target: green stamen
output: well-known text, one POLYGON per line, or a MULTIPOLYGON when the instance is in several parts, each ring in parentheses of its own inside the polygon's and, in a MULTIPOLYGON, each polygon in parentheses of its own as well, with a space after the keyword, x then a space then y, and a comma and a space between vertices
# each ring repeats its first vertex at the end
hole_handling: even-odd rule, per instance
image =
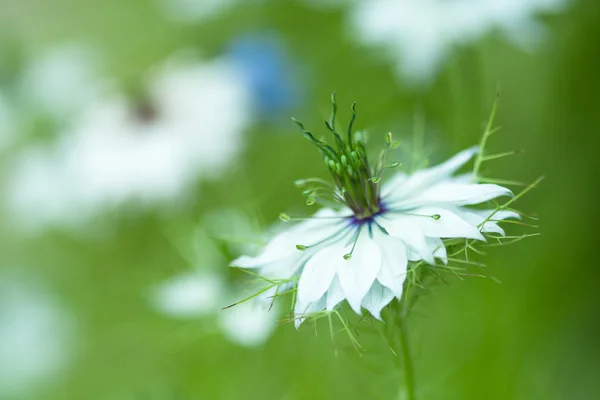
MULTIPOLYGON (((307 131, 302 123, 293 118, 292 119, 308 139, 319 148, 325 159, 326 164, 332 176, 334 189, 323 187, 317 191, 311 188, 305 188, 303 193, 308 197, 307 204, 314 204, 317 196, 321 199, 323 192, 330 189, 333 193, 331 197, 346 204, 354 213, 355 218, 359 220, 367 219, 378 213, 381 209, 379 195, 379 185, 381 178, 381 169, 399 166, 398 162, 384 167, 378 166, 377 170, 372 169, 368 160, 365 146, 363 140, 358 133, 353 130, 356 117, 356 103, 352 103, 351 110, 352 114, 347 129, 347 137, 345 141, 336 130, 335 125, 337 110, 335 98, 335 93, 331 95, 332 109, 330 119, 324 123, 327 129, 333 136, 337 149, 330 146, 307 131)), ((394 142, 390 132, 386 137, 387 149, 391 147, 394 142)), ((304 180, 299 183, 303 185, 309 181, 304 180)))

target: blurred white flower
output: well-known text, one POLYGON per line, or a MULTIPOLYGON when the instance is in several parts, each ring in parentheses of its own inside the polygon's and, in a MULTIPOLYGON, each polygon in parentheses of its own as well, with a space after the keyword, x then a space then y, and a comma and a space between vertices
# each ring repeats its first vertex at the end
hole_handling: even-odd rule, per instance
POLYGON ((195 272, 195 273, 182 274, 169 279, 157 287, 152 298, 152 302, 157 310, 164 314, 174 317, 190 318, 191 317, 203 317, 208 315, 212 315, 215 311, 225 306, 221 303, 224 296, 224 283, 218 274, 212 273, 195 272))
POLYGON ((60 375, 72 360, 75 346, 73 339, 73 322, 64 311, 56 303, 55 299, 37 286, 3 275, 0 284, 0 398, 18 398, 38 392, 45 384, 50 383, 60 375))
POLYGON ((102 211, 132 201, 146 203, 175 200, 184 197, 189 186, 201 177, 215 177, 236 155, 242 144, 242 134, 250 119, 250 101, 243 79, 235 68, 223 60, 204 62, 185 60, 177 58, 151 74, 147 88, 148 98, 146 103, 134 104, 121 95, 105 96, 93 102, 52 148, 40 147, 27 150, 16 159, 7 196, 9 205, 14 215, 24 224, 36 229, 48 224, 80 223, 102 211))
POLYGON ((230 341, 242 346, 252 347, 264 344, 271 335, 277 325, 279 316, 277 307, 270 308, 270 298, 256 298, 225 310, 221 309, 232 303, 233 292, 221 274, 199 271, 197 272, 187 273, 174 277, 159 285, 153 292, 151 301, 155 309, 165 315, 176 318, 203 318, 216 316, 220 332, 230 341))
POLYGON ((221 311, 219 315, 219 325, 225 337, 232 342, 242 346, 251 347, 259 346, 265 343, 275 330, 278 324, 279 318, 279 308, 275 303, 271 309, 271 300, 267 298, 257 298, 237 305, 228 309, 221 311))
POLYGON ((379 45, 386 49, 398 72, 409 83, 423 83, 431 80, 454 46, 472 43, 491 31, 498 30, 518 45, 528 48, 537 43, 545 31, 543 24, 535 19, 537 12, 559 12, 569 0, 377 0, 371 1, 355 2, 351 12, 351 24, 356 36, 363 42, 370 45, 379 45))
POLYGON ((183 22, 194 22, 207 20, 213 18, 230 9, 236 4, 238 3, 238 0, 159 0, 164 11, 167 17, 173 20, 183 22))
MULTIPOLYGON (((297 328, 308 314, 332 310, 345 299, 357 314, 361 314, 361 307, 366 309, 376 318, 380 318, 380 311, 395 297, 401 299, 409 261, 423 260, 434 265, 436 257, 447 263, 446 247, 441 238, 459 238, 485 240, 481 232, 493 232, 504 236, 504 232, 496 222, 508 218, 519 218, 518 214, 508 211, 495 212, 493 220, 488 219, 495 210, 476 210, 465 206, 482 203, 501 196, 512 195, 511 191, 498 185, 473 183, 465 176, 452 177, 478 151, 475 147, 460 153, 444 163, 428 169, 418 171, 411 175, 399 173, 385 184, 380 195, 373 196, 375 204, 352 201, 340 211, 326 208, 316 213, 314 217, 279 233, 271 240, 262 253, 255 257, 243 256, 233 261, 232 265, 244 268, 257 269, 261 276, 271 279, 289 279, 298 276, 295 310, 297 328)), ((358 189, 368 191, 361 185, 347 189, 356 195, 358 189)))
POLYGON ((272 300, 273 291, 223 310, 223 308, 233 304, 239 295, 239 287, 230 280, 228 275, 231 271, 227 266, 227 260, 222 250, 222 245, 227 246, 227 253, 240 254, 240 251, 256 249, 257 237, 257 228, 245 214, 233 209, 221 209, 208 213, 202 220, 201 226, 195 228, 191 238, 185 235, 177 246, 184 257, 193 268, 191 272, 185 272, 171 278, 156 286, 151 293, 150 301, 154 309, 168 317, 184 319, 205 319, 209 323, 215 323, 220 333, 230 341, 241 346, 251 347, 263 345, 269 338, 277 326, 280 317, 278 306, 272 300))

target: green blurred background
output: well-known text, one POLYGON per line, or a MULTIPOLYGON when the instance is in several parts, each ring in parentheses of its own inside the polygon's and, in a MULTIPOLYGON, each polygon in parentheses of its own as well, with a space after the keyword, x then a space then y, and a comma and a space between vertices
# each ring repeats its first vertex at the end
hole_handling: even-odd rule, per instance
MULTIPOLYGON (((402 140, 410 141, 415 109, 425 112, 431 159, 436 162, 478 142, 499 83, 502 97, 497 123, 503 129, 494 136, 489 149, 497 151, 524 149, 525 153, 487 166, 495 176, 531 182, 541 174, 546 177, 541 186, 521 200, 518 209, 538 215, 541 235, 504 248, 491 248, 485 263, 501 285, 490 279, 450 280, 432 287, 434 293, 421 299, 409 321, 419 399, 594 399, 600 397, 597 267, 594 200, 598 181, 600 22, 600 3, 594 0, 571 1, 562 11, 534 16, 549 30, 541 45, 529 52, 515 45, 493 29, 474 42, 453 46, 429 85, 416 86, 398 76, 382 49, 357 42, 347 22, 348 4, 317 8, 312 1, 245 1, 206 19, 183 23, 168 17, 158 1, 3 0, 0 4, 0 84, 9 103, 18 104, 10 95, 12 85, 29 58, 59 43, 82 40, 100 50, 104 74, 111 76, 125 91, 136 93, 145 71, 184 47, 201 51, 205 60, 222 56, 236 38, 268 32, 282 44, 295 101, 257 117, 244 133, 240 151, 217 179, 198 180, 191 189, 192 201, 139 209, 133 204, 110 210, 76 228, 53 226, 32 233, 21 230, 5 207, 0 222, 0 279, 17 276, 36 282, 68 315, 67 358, 46 378, 23 383, 25 390, 1 390, 11 380, 14 358, 0 356, 1 370, 9 376, 0 380, 1 399, 394 399, 402 379, 384 342, 371 327, 357 327, 365 352, 360 358, 341 334, 333 347, 325 325, 316 332, 307 325, 297 332, 291 324, 281 324, 266 344, 247 348, 226 340, 215 326, 215 317, 183 319, 165 317, 152 308, 148 297, 153 287, 191 267, 174 243, 198 227, 215 232, 228 227, 205 226, 207 214, 227 207, 259 220, 262 231, 276 221, 279 211, 304 211, 300 194, 291 184, 295 178, 325 175, 319 156, 286 119, 291 113, 317 131, 328 111, 329 94, 336 89, 344 119, 350 102, 358 101, 358 127, 373 132, 372 141, 390 129, 402 140)), ((32 143, 55 140, 60 133, 42 121, 28 124, 1 153, 2 181, 9 181, 12 158, 32 143)), ((204 268, 217 268, 231 282, 244 278, 227 270, 227 261, 236 255, 224 241, 216 240, 220 261, 201 256, 195 261, 204 268)), ((35 341, 46 341, 43 328, 35 341)))

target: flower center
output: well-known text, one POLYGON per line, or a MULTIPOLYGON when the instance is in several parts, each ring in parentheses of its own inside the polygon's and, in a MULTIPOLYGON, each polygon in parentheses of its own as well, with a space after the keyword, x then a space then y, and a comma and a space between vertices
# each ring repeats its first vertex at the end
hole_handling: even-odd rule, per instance
POLYGON ((328 166, 336 187, 340 196, 344 202, 354 213, 355 219, 360 220, 369 219, 380 211, 380 204, 378 184, 379 180, 373 177, 372 171, 369 165, 364 146, 361 142, 356 142, 357 146, 350 144, 346 150, 337 154, 338 158, 333 159, 325 155, 325 160, 328 166))
POLYGON ((332 112, 329 121, 325 122, 326 127, 333 137, 336 145, 329 145, 325 141, 317 139, 313 134, 305 130, 303 124, 292 118, 309 140, 318 147, 324 157, 325 162, 333 179, 333 185, 318 178, 313 178, 296 181, 296 185, 307 188, 302 192, 307 198, 307 204, 311 205, 318 201, 325 203, 333 200, 344 204, 353 211, 355 220, 359 222, 369 220, 382 211, 380 196, 380 179, 383 172, 386 168, 396 167, 400 163, 393 163, 385 167, 385 158, 388 150, 394 148, 397 143, 392 141, 391 133, 387 133, 386 140, 387 145, 381 153, 378 161, 374 167, 370 165, 365 145, 360 132, 354 132, 353 127, 356 117, 356 108, 354 102, 351 107, 352 115, 346 130, 343 134, 338 133, 335 126, 337 110, 334 93, 332 97, 332 112))

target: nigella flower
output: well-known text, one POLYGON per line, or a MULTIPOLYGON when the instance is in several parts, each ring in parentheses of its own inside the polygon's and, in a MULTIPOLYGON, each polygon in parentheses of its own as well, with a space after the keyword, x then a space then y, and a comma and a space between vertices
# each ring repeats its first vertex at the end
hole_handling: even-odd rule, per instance
POLYGON ((239 249, 250 249, 255 246, 249 238, 256 238, 256 232, 251 221, 242 214, 232 210, 218 210, 203 217, 201 225, 193 230, 192 246, 184 244, 177 245, 183 250, 182 255, 193 268, 163 281, 152 290, 150 300, 154 309, 164 316, 179 320, 197 320, 205 325, 209 331, 215 331, 234 344, 246 347, 256 347, 265 344, 277 327, 279 308, 268 295, 256 297, 235 307, 226 307, 234 301, 234 293, 238 293, 239 288, 231 278, 225 275, 228 271, 220 267, 227 265, 224 253, 240 254, 239 249), (218 226, 221 237, 214 235, 214 226, 218 226))
MULTIPOLYGON (((335 129, 335 101, 332 117, 327 125, 337 143, 335 148, 316 138, 299 123, 303 132, 323 153, 334 183, 314 178, 298 182, 302 186, 307 187, 308 203, 335 200, 341 207, 321 209, 311 218, 277 234, 257 257, 242 256, 231 264, 243 268, 258 269, 259 274, 269 279, 298 277, 294 310, 297 328, 306 316, 326 310, 331 311, 345 299, 358 315, 363 307, 379 319, 381 310, 395 298, 401 299, 409 261, 422 261, 434 265, 437 259, 446 264, 448 257, 443 239, 457 238, 483 241, 485 232, 505 235, 497 221, 508 218, 518 218, 517 214, 509 210, 477 209, 469 207, 503 196, 512 196, 511 190, 495 184, 482 184, 472 181, 473 175, 455 175, 478 151, 477 147, 464 150, 442 164, 410 174, 398 173, 384 182, 383 175, 386 170, 396 167, 398 163, 386 164, 387 150, 395 146, 390 133, 387 137, 387 146, 375 165, 368 159, 365 146, 359 135, 353 132, 354 111, 344 139, 335 129)), ((284 214, 283 221, 294 219, 284 214)))
POLYGON ((565 0, 433 0, 374 0, 355 3, 351 6, 350 24, 359 41, 369 45, 379 46, 386 52, 398 73, 406 83, 428 84, 432 81, 456 46, 470 45, 491 32, 497 32, 506 37, 510 42, 528 50, 533 50, 542 42, 547 32, 545 25, 536 19, 538 13, 553 13, 562 11, 569 2, 565 0))
POLYGON ((199 179, 215 177, 226 168, 241 148, 243 133, 252 120, 250 94, 242 75, 229 60, 200 61, 183 54, 171 59, 151 72, 145 87, 146 96, 143 101, 135 101, 115 89, 86 104, 85 111, 77 114, 55 141, 50 144, 43 143, 25 149, 11 160, 11 172, 7 192, 7 206, 19 225, 34 230, 52 226, 79 226, 109 210, 135 203, 143 205, 174 203, 184 198, 199 179), (227 118, 222 118, 220 112, 227 110, 227 118))
MULTIPOLYGON (((217 19, 229 12, 242 2, 238 0, 159 0, 163 13, 169 19, 175 22, 191 24, 192 23, 201 23, 217 19)), ((257 2, 260 0, 247 0, 242 4, 252 4, 252 1, 257 2)))
MULTIPOLYGON (((0 275, 0 399, 32 398, 45 397, 40 394, 50 384, 55 384, 72 364, 79 346, 77 335, 78 331, 72 314, 60 304, 59 300, 43 286, 31 279, 33 277, 2 271, 0 275)), ((3 265, 3 271, 10 269, 3 265)))
POLYGON ((155 309, 165 316, 182 320, 205 319, 216 317, 215 323, 220 333, 228 340, 238 345, 246 347, 254 347, 263 345, 270 337, 277 325, 277 319, 278 307, 272 307, 272 300, 266 297, 262 298, 257 298, 226 310, 220 310, 231 303, 231 285, 221 276, 213 272, 194 271, 175 276, 157 286, 152 295, 152 302, 155 309))

